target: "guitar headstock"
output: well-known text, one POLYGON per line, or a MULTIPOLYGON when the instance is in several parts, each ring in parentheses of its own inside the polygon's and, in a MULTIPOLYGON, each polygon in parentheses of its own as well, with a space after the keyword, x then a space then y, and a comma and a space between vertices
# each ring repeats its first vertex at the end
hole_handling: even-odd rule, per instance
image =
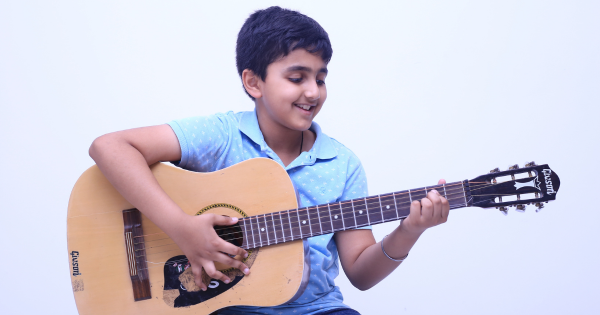
POLYGON ((470 195, 471 199, 469 205, 485 208, 495 207, 507 215, 508 207, 515 207, 517 211, 525 211, 526 205, 533 205, 537 206, 536 213, 544 207, 544 203, 556 199, 556 194, 560 186, 560 180, 556 173, 550 169, 547 164, 541 165, 537 165, 533 162, 529 162, 522 168, 515 164, 505 171, 501 171, 497 168, 492 170, 488 174, 477 177, 469 181, 470 195))

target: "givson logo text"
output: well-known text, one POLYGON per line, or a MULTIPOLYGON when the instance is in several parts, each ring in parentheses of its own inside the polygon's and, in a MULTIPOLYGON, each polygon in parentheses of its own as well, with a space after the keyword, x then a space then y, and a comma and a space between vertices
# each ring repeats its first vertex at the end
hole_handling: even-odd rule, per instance
POLYGON ((551 178, 551 172, 553 172, 549 169, 544 169, 543 172, 545 180, 546 190, 547 188, 547 194, 555 194, 556 192, 553 187, 552 181, 551 178))

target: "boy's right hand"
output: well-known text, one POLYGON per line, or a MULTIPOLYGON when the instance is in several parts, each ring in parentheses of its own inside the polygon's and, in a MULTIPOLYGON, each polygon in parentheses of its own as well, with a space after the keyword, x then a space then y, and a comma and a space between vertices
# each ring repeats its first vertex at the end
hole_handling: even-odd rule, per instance
POLYGON ((225 241, 219 237, 214 229, 214 225, 232 225, 238 222, 238 218, 218 215, 210 213, 206 213, 199 216, 190 216, 186 214, 181 218, 180 224, 169 234, 184 253, 190 262, 196 285, 205 292, 208 285, 202 282, 202 271, 203 269, 210 278, 219 280, 225 283, 230 283, 231 279, 216 269, 214 262, 219 262, 231 266, 240 270, 245 274, 249 274, 249 268, 241 261, 232 258, 228 255, 236 256, 247 257, 248 253, 243 249, 225 241))

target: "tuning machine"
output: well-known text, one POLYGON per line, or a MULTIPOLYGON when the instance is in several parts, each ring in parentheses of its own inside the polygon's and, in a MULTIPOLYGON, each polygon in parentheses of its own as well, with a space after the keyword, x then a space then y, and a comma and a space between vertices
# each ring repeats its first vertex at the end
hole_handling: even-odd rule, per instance
POLYGON ((516 204, 516 208, 515 210, 519 212, 525 212, 526 208, 526 205, 522 204, 518 204, 517 206, 516 204))
POLYGON ((489 173, 496 173, 500 172, 500 169, 497 167, 491 170, 490 171, 489 173))
POLYGON ((544 208, 544 204, 539 202, 537 203, 535 203, 536 208, 537 206, 536 212, 540 212, 542 208, 543 209, 544 208))
POLYGON ((499 207, 498 206, 499 211, 503 213, 506 216, 508 213, 508 208, 503 206, 499 207))
POLYGON ((533 161, 527 163, 526 162, 525 167, 533 167, 538 165, 533 161))
POLYGON ((511 166, 507 169, 511 170, 515 170, 520 168, 519 167, 518 164, 516 164, 511 166))

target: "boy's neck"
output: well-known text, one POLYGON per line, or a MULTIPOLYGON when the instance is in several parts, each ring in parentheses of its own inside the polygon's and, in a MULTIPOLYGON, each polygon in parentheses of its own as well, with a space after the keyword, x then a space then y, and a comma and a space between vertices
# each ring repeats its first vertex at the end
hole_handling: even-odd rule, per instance
POLYGON ((289 165, 296 158, 303 152, 311 149, 316 139, 316 136, 313 131, 309 130, 300 131, 287 128, 275 123, 268 119, 261 118, 261 110, 257 109, 257 117, 260 129, 267 144, 277 155, 282 161, 285 166, 289 165))

